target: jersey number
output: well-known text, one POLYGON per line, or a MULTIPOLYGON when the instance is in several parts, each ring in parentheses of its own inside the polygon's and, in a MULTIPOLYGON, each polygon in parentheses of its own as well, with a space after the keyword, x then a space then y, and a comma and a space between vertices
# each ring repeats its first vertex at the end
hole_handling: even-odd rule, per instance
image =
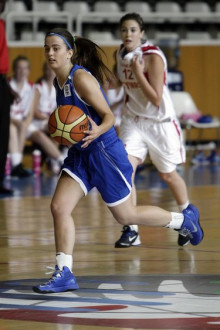
POLYGON ((130 69, 125 68, 123 71, 124 75, 126 80, 133 80, 134 78, 133 77, 132 70, 130 69))

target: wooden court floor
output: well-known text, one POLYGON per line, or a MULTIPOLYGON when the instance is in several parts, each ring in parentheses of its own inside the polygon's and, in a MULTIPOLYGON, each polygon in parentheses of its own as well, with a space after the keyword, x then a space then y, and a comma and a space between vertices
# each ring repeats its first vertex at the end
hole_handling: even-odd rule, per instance
MULTIPOLYGON (((53 226, 49 208, 52 192, 58 179, 45 176, 39 179, 35 178, 8 182, 16 191, 14 198, 0 198, 0 330, 35 329, 73 330, 160 329, 220 329, 220 196, 219 173, 219 166, 213 170, 207 168, 192 172, 183 173, 188 185, 191 202, 198 206, 205 235, 204 239, 200 245, 196 246, 189 245, 183 248, 177 247, 177 233, 171 230, 140 227, 141 246, 124 249, 114 249, 114 241, 119 238, 121 227, 115 221, 95 190, 80 202, 74 214, 76 224, 77 236, 74 254, 74 273, 81 288, 77 291, 58 294, 40 295, 32 292, 32 286, 48 278, 48 266, 54 267, 54 249, 53 226)), ((146 169, 137 176, 138 203, 158 205, 169 210, 178 210, 169 191, 146 169)))

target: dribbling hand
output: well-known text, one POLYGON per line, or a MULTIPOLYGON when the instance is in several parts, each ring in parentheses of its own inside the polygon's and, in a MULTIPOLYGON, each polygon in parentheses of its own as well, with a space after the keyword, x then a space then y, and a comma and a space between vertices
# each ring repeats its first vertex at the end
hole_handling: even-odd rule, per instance
POLYGON ((81 141, 85 142, 81 145, 82 148, 86 148, 91 142, 97 138, 100 134, 99 126, 88 116, 88 117, 90 124, 90 128, 89 130, 85 130, 84 132, 86 135, 86 137, 81 141))

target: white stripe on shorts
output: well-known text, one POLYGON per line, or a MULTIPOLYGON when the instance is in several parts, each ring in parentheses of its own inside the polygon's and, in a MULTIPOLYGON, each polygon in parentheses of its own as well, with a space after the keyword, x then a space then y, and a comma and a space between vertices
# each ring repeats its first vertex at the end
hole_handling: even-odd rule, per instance
POLYGON ((113 207, 118 205, 122 203, 129 198, 129 197, 131 193, 130 191, 129 194, 123 198, 113 203, 107 203, 105 204, 109 207, 113 207))
POLYGON ((71 176, 74 180, 78 182, 83 191, 85 195, 85 197, 88 193, 88 191, 85 185, 82 180, 68 169, 67 168, 63 168, 59 176, 60 177, 62 173, 62 171, 66 172, 69 176, 71 176))

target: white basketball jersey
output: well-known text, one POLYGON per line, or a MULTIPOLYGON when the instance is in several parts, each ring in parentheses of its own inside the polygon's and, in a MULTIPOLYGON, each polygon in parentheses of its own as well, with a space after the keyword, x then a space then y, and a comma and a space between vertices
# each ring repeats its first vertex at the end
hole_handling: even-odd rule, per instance
POLYGON ((39 105, 38 110, 42 113, 46 115, 50 115, 56 108, 57 107, 56 98, 56 93, 55 88, 53 85, 51 89, 45 80, 43 80, 39 83, 36 83, 34 87, 38 90, 40 94, 39 105))
MULTIPOLYGON (((153 45, 148 42, 146 42, 138 47, 133 51, 126 54, 125 48, 122 46, 118 49, 117 54, 117 70, 118 76, 124 87, 125 91, 125 102, 124 107, 125 113, 130 113, 134 115, 140 116, 158 121, 162 121, 176 117, 174 108, 169 92, 166 81, 167 73, 167 64, 166 59, 162 51, 157 47, 153 45), (148 55, 150 54, 155 54, 159 55, 162 59, 164 63, 164 83, 163 90, 162 99, 160 107, 153 105, 140 88, 135 76, 132 71, 130 67, 130 62, 134 55, 140 55, 148 55)), ((147 80, 147 72, 144 74, 147 80)))
POLYGON ((25 81, 23 86, 21 90, 18 89, 17 83, 13 77, 9 82, 12 89, 18 93, 20 97, 20 101, 18 102, 14 101, 14 102, 11 106, 10 110, 10 114, 11 118, 18 120, 22 120, 26 118, 30 110, 30 107, 33 94, 33 84, 27 81, 25 81))

